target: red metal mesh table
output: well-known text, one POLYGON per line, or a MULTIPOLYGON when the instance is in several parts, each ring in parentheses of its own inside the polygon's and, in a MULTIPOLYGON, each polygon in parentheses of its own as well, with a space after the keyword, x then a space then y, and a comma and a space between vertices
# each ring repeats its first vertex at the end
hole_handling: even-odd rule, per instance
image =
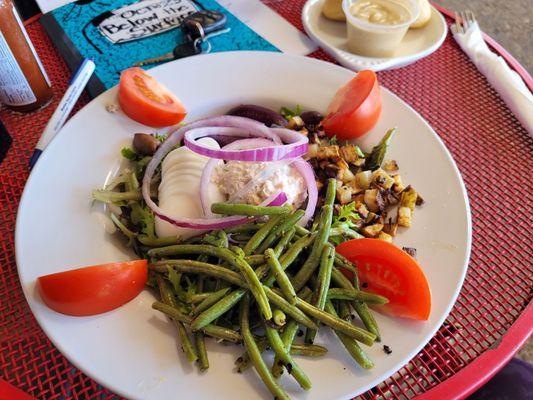
MULTIPOLYGON (((530 206, 533 192, 529 175, 532 169, 533 140, 520 125, 498 96, 449 36, 441 48, 434 54, 408 67, 379 73, 380 81, 414 108, 427 120, 448 146, 465 180, 472 209, 473 243, 469 271, 459 298, 448 319, 428 345, 404 367, 390 378, 360 397, 364 399, 384 398, 403 399, 418 396, 434 399, 464 397, 485 382, 508 360, 532 332, 533 308, 530 304, 533 277, 530 206)), ((43 128, 66 88, 70 73, 38 22, 31 22, 26 28, 53 82, 55 95, 52 106, 28 116, 17 115, 1 109, 0 117, 13 137, 13 144, 0 168, 0 377, 39 399, 113 399, 120 398, 99 385, 73 366, 50 342, 35 321, 23 296, 16 271, 14 243, 14 231, 18 203, 28 175, 27 161, 43 128)), ((301 30, 300 14, 304 1, 271 1, 265 2, 301 30)), ((333 61, 321 50, 311 54, 316 58, 333 61)), ((87 103, 87 98, 81 98, 78 108, 87 103)))

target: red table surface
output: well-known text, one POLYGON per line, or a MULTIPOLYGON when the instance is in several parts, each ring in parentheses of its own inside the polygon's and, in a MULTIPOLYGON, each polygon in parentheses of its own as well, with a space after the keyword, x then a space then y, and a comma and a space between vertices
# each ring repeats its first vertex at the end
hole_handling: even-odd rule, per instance
MULTIPOLYGON (((457 163, 466 184, 472 210, 473 242, 469 271, 459 298, 449 317, 429 344, 403 368, 387 380, 361 396, 365 399, 383 398, 404 399, 422 394, 425 399, 456 398, 465 396, 492 376, 525 340, 532 331, 533 309, 530 305, 533 274, 531 237, 532 171, 533 140, 521 126, 502 101, 449 36, 440 49, 430 56, 402 69, 377 73, 382 85, 390 89, 421 114, 444 141, 457 163)), ((55 96, 52 106, 27 116, 0 110, 0 117, 13 137, 13 144, 0 168, 0 378, 40 399, 114 399, 118 397, 98 384, 72 365, 51 343, 40 328, 31 313, 21 290, 15 263, 14 231, 18 204, 28 175, 27 162, 43 128, 66 88, 70 73, 38 22, 27 25, 28 32, 53 83, 55 96)), ((301 30, 300 15, 304 0, 286 1, 264 1, 301 30)), ((312 57, 332 61, 324 52, 319 50, 312 57)), ((86 104, 88 99, 83 96, 76 109, 86 104)))

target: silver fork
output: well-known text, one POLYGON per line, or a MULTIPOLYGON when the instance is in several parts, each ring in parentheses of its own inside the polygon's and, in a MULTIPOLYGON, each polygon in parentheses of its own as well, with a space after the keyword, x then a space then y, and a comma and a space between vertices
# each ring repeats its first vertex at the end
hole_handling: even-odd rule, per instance
POLYGON ((455 28, 458 33, 462 33, 464 34, 472 24, 476 22, 475 16, 473 12, 471 10, 468 10, 460 12, 455 12, 455 28))

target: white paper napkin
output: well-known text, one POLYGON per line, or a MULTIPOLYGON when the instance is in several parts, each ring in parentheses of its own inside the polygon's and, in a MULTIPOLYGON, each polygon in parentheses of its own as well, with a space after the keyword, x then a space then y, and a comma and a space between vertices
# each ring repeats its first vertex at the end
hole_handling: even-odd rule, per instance
POLYGON ((482 34, 477 22, 474 22, 464 34, 457 32, 456 26, 452 25, 451 30, 455 39, 461 48, 498 93, 512 112, 525 128, 531 136, 533 133, 533 96, 519 75, 507 65, 504 59, 491 51, 483 39, 482 34))

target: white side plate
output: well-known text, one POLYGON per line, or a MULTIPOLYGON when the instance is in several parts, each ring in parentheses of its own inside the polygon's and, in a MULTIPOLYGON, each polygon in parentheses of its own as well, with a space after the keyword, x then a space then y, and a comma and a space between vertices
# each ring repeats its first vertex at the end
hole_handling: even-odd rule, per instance
POLYGON ((321 47, 341 64, 346 67, 356 71, 367 69, 378 71, 403 67, 431 54, 441 46, 447 34, 447 26, 443 17, 433 6, 430 22, 423 28, 409 30, 397 50, 394 56, 389 58, 375 58, 362 56, 348 52, 346 41, 346 23, 333 21, 324 17, 321 11, 324 0, 309 0, 304 6, 302 12, 302 20, 305 31, 321 47))
MULTIPOLYGON (((16 230, 16 255, 21 283, 28 302, 40 325, 59 350, 75 365, 106 387, 130 399, 163 400, 179 398, 216 399, 272 399, 252 368, 242 376, 233 371, 233 363, 242 351, 242 347, 218 345, 209 340, 210 370, 203 374, 185 361, 177 341, 174 326, 162 315, 150 308, 154 297, 147 291, 123 307, 99 316, 78 318, 65 316, 51 311, 41 302, 34 283, 39 276, 77 267, 129 259, 130 255, 114 238, 107 234, 91 211, 91 191, 102 186, 108 175, 119 163, 121 148, 131 140, 133 133, 154 131, 132 121, 120 113, 110 114, 105 109, 106 104, 116 100, 117 89, 113 88, 94 100, 72 118, 46 150, 31 174, 21 199, 16 230)), ((416 322, 376 315, 384 340, 365 350, 377 365, 371 371, 364 371, 357 367, 334 336, 325 327, 317 337, 317 343, 327 346, 330 352, 321 359, 297 358, 313 382, 313 390, 304 394, 287 375, 280 380, 292 397, 298 399, 345 399, 358 395, 384 380, 408 362, 429 341, 448 314, 457 297, 465 275, 470 251, 471 224, 467 197, 460 175, 448 151, 433 130, 413 109, 387 90, 382 89, 383 113, 375 129, 365 138, 366 146, 378 140, 389 127, 398 126, 398 135, 393 139, 389 157, 398 160, 405 182, 411 183, 425 198, 426 204, 415 212, 413 228, 400 233, 396 240, 397 245, 415 247, 431 287, 433 299, 431 315, 427 322, 416 322), (384 343, 394 351, 387 356, 382 349, 384 343)), ((190 112, 188 120, 224 112, 230 107, 241 102, 250 102, 272 107, 302 105, 304 109, 324 111, 337 89, 353 77, 353 72, 332 64, 308 58, 274 53, 248 52, 227 52, 188 58, 154 68, 149 72, 180 97, 190 112)))

